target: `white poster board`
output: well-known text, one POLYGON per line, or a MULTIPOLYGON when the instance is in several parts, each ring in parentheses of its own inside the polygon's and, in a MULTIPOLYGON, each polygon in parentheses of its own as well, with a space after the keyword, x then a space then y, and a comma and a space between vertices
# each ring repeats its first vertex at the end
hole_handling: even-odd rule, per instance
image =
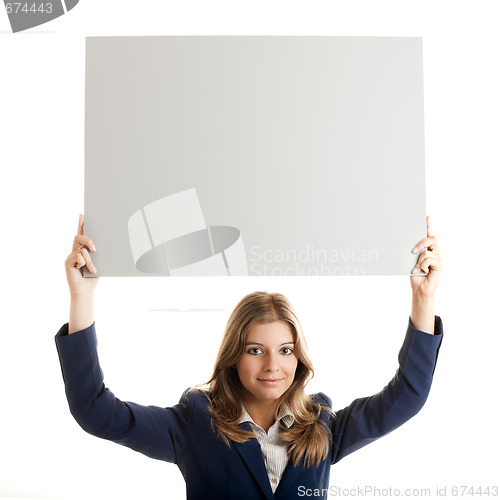
POLYGON ((416 261, 411 248, 426 235, 422 55, 420 38, 346 37, 249 37, 245 36, 153 37, 88 37, 86 46, 85 193, 86 232, 94 238, 98 251, 92 256, 100 276, 128 276, 161 275, 176 276, 409 275, 416 261))

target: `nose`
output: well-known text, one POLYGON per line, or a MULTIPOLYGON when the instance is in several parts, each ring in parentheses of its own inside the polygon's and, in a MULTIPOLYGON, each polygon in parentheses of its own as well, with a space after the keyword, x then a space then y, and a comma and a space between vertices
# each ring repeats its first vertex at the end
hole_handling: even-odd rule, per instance
POLYGON ((278 354, 273 353, 269 353, 265 356, 265 360, 264 369, 267 372, 278 372, 279 370, 279 361, 278 354))

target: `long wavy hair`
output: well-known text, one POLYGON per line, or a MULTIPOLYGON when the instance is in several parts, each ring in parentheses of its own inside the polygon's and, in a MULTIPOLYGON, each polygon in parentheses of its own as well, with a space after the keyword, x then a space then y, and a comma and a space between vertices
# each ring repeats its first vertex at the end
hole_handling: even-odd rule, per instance
POLYGON ((305 386, 314 374, 303 332, 294 309, 286 297, 278 293, 255 292, 245 296, 234 309, 227 323, 212 376, 207 383, 209 398, 211 402, 210 410, 213 423, 220 437, 230 446, 231 441, 243 442, 255 437, 254 433, 240 428, 238 424, 242 414, 242 403, 244 399, 245 391, 236 369, 236 364, 245 351, 248 331, 255 324, 269 323, 279 320, 285 321, 290 325, 295 344, 294 351, 298 361, 294 379, 290 387, 278 400, 275 419, 285 405, 294 417, 294 423, 289 429, 282 425, 280 437, 288 444, 288 451, 295 467, 303 456, 305 466, 317 465, 327 457, 331 439, 331 432, 320 418, 321 411, 327 411, 333 414, 329 408, 322 407, 305 394, 305 386))

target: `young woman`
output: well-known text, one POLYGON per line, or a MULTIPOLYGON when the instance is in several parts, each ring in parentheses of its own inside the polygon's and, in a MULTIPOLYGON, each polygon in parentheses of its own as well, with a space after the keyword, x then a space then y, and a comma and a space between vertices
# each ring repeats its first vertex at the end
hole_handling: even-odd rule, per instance
POLYGON ((148 456, 177 464, 186 480, 188 499, 290 499, 308 496, 327 498, 330 466, 345 456, 395 429, 417 413, 427 398, 442 337, 442 322, 433 312, 433 300, 442 267, 435 238, 428 224, 428 236, 416 245, 414 253, 424 249, 413 271, 424 270, 428 276, 411 276, 412 309, 405 339, 399 354, 399 368, 395 376, 383 390, 373 396, 354 400, 351 405, 334 413, 331 409, 331 401, 324 393, 307 396, 304 389, 313 372, 301 327, 293 308, 283 295, 260 292, 251 293, 242 299, 229 318, 208 388, 186 390, 177 405, 166 408, 119 401, 105 386, 97 355, 93 310, 94 292, 98 279, 82 277, 81 269, 85 264, 92 273, 96 271, 88 252, 96 250, 93 241, 83 232, 83 216, 80 216, 77 235, 65 265, 71 296, 70 321, 55 335, 70 409, 78 423, 89 433, 127 446, 148 456))

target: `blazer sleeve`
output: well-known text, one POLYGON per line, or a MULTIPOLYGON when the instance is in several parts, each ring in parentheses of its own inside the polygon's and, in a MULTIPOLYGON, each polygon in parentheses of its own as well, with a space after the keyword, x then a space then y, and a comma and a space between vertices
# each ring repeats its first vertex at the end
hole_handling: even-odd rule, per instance
POLYGON ((98 437, 110 440, 138 451, 150 457, 176 463, 183 451, 186 444, 186 437, 189 433, 192 409, 185 392, 178 405, 168 408, 153 406, 145 406, 130 402, 124 402, 119 399, 105 386, 97 352, 97 342, 94 324, 84 330, 68 335, 68 324, 65 324, 56 335, 55 339, 65 385, 65 390, 71 413, 82 428, 87 432, 98 437))
POLYGON ((429 393, 443 334, 442 320, 436 315, 435 320, 435 334, 432 335, 418 330, 409 322, 404 342, 398 356, 399 366, 394 377, 383 390, 373 396, 356 399, 347 407, 337 412, 331 426, 333 443, 332 450, 332 463, 337 462, 349 454, 385 435, 397 428, 414 416, 423 406, 429 393))

